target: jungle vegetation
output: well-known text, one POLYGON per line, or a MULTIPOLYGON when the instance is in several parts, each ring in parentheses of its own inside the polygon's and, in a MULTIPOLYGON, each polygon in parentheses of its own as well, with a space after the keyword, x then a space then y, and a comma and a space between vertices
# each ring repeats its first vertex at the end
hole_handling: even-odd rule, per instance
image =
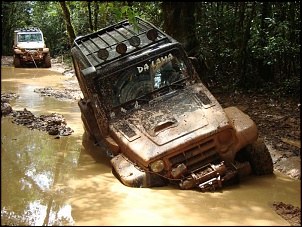
POLYGON ((23 27, 39 27, 47 38, 46 43, 50 49, 52 58, 62 55, 69 55, 70 48, 75 37, 90 33, 124 19, 128 19, 134 22, 134 17, 139 16, 149 21, 182 43, 189 55, 197 57, 200 66, 197 70, 207 86, 217 85, 221 91, 229 91, 242 90, 256 92, 272 92, 278 94, 294 96, 299 98, 300 94, 300 1, 286 2, 165 2, 157 1, 153 2, 113 1, 2 1, 2 56, 12 55, 13 33, 16 28, 23 27))

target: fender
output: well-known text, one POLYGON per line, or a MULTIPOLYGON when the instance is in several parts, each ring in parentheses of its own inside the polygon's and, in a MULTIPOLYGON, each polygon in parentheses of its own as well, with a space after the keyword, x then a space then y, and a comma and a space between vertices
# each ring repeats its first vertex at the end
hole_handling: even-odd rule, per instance
POLYGON ((228 107, 224 109, 230 121, 233 125, 236 132, 236 135, 238 139, 237 147, 234 149, 237 151, 249 144, 257 140, 259 134, 258 129, 254 121, 246 114, 236 107, 232 106, 233 107, 228 107))

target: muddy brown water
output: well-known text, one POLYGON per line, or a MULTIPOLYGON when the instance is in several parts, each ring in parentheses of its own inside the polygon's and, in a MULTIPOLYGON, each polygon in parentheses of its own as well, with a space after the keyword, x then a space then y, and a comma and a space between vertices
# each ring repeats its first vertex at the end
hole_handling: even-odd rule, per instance
POLYGON ((182 190, 169 186, 157 188, 129 188, 120 183, 113 175, 108 157, 104 155, 97 163, 89 154, 97 149, 92 143, 83 139, 83 129, 77 101, 60 101, 50 97, 43 97, 33 91, 37 88, 51 87, 58 89, 65 89, 67 84, 75 84, 75 77, 65 76, 59 71, 54 68, 49 69, 37 68, 17 68, 6 66, 1 66, 1 93, 15 92, 21 96, 17 99, 10 100, 13 110, 22 110, 26 108, 35 115, 50 114, 55 112, 61 114, 65 117, 68 126, 74 130, 74 134, 57 139, 43 131, 31 130, 23 126, 12 124, 12 117, 2 117, 1 122, 1 225, 79 225, 211 225, 215 226, 228 225, 253 225, 286 226, 291 225, 277 214, 269 205, 274 202, 281 202, 301 207, 301 185, 299 181, 277 172, 269 176, 249 176, 236 185, 226 187, 219 191, 203 193, 197 190, 182 190))

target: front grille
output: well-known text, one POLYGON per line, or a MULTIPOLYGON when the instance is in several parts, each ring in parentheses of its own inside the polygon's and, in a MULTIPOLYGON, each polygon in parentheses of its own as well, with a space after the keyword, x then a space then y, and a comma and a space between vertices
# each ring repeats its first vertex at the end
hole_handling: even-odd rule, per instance
POLYGON ((169 159, 171 166, 175 166, 182 163, 186 165, 187 169, 191 171, 203 166, 211 162, 215 162, 219 157, 215 143, 214 139, 209 140, 181 153, 177 155, 170 158, 169 159))

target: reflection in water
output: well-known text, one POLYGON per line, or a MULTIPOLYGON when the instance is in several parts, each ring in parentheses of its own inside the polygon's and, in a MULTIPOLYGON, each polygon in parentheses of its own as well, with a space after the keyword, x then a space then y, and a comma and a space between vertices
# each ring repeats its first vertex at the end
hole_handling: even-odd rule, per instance
POLYGON ((57 225, 191 225, 290 225, 268 206, 274 201, 287 203, 300 207, 301 192, 300 181, 294 180, 282 174, 276 173, 270 176, 250 176, 237 185, 224 188, 220 191, 203 193, 196 190, 181 190, 175 187, 168 186, 156 188, 132 188, 124 186, 112 173, 109 158, 104 154, 98 154, 99 150, 93 143, 82 139, 83 131, 79 108, 76 102, 69 102, 59 101, 49 97, 42 97, 32 91, 36 88, 50 87, 64 89, 64 83, 67 78, 51 69, 16 69, 12 67, 1 67, 1 92, 14 92, 20 95, 20 99, 10 101, 14 110, 23 110, 25 107, 35 115, 48 114, 56 112, 64 116, 68 126, 75 131, 72 135, 56 139, 44 132, 35 130, 30 130, 24 126, 13 124, 10 117, 1 118, 1 225, 44 225, 48 226, 57 225), (91 157, 98 155, 97 161, 91 157))
POLYGON ((29 69, 27 68, 17 69, 10 67, 3 67, 1 70, 1 80, 2 88, 1 92, 7 92, 11 91, 20 95, 20 98, 10 101, 14 110, 22 110, 26 108, 37 116, 44 115, 56 112, 62 114, 65 118, 68 126, 72 128, 75 132, 70 136, 62 137, 58 140, 42 131, 34 130, 30 130, 24 126, 17 125, 12 123, 13 118, 9 117, 5 117, 1 119, 1 207, 1 225, 74 225, 74 221, 71 215, 71 206, 68 201, 74 191, 68 186, 67 181, 74 177, 74 173, 77 165, 81 147, 81 139, 83 132, 82 124, 79 120, 80 116, 79 110, 76 102, 69 102, 59 101, 49 97, 42 97, 38 94, 34 92, 34 88, 50 87, 63 88, 62 83, 67 79, 62 74, 46 69, 29 69))
POLYGON ((2 119, 1 124, 2 147, 1 148, 1 202, 2 210, 8 211, 7 215, 14 215, 11 217, 5 217, 14 220, 14 224, 39 225, 64 225, 74 223, 70 214, 62 213, 63 210, 71 212, 70 205, 66 203, 70 195, 66 192, 68 191, 66 183, 70 178, 76 168, 79 151, 78 144, 72 141, 76 140, 67 137, 63 137, 59 140, 55 140, 54 137, 48 135, 47 133, 35 130, 29 130, 28 128, 11 123, 11 117, 2 119), (61 214, 61 218, 57 217, 61 214))

